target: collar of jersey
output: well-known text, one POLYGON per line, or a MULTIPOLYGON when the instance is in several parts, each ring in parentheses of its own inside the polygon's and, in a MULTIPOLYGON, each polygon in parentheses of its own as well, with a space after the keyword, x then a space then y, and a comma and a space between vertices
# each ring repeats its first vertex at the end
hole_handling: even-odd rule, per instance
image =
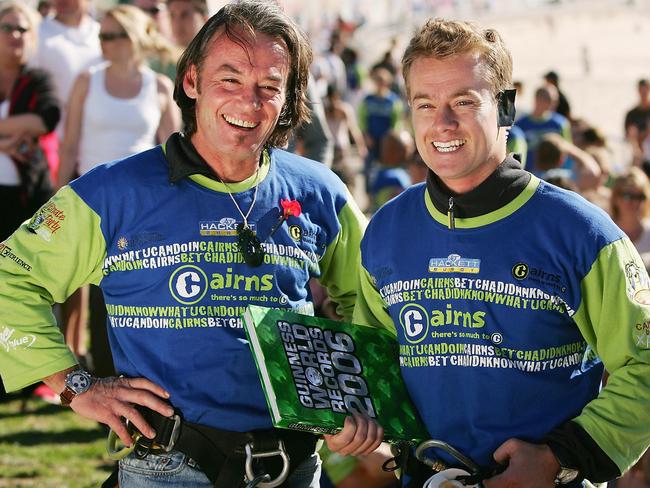
POLYGON ((204 187, 223 193, 236 193, 245 191, 255 186, 256 182, 262 182, 270 170, 271 158, 268 148, 263 150, 260 162, 259 175, 254 174, 242 181, 225 184, 218 180, 216 176, 207 163, 198 153, 189 140, 180 133, 173 133, 162 146, 163 153, 168 162, 170 170, 170 181, 174 183, 187 178, 204 187))
POLYGON ((227 193, 236 193, 248 190, 256 185, 256 182, 261 183, 269 173, 271 164, 271 159, 268 151, 264 149, 259 171, 259 176, 254 173, 254 174, 242 181, 225 184, 207 176, 200 174, 193 174, 189 176, 189 179, 202 186, 217 191, 227 193))
MULTIPOLYGON (((504 206, 489 213, 480 216, 468 218, 455 218, 455 224, 456 228, 463 228, 465 229, 476 228, 496 222, 510 215, 523 206, 535 193, 540 183, 540 179, 531 174, 531 179, 520 194, 504 206)), ((436 209, 425 186, 424 187, 424 198, 426 207, 433 219, 446 227, 448 222, 448 216, 436 209)))

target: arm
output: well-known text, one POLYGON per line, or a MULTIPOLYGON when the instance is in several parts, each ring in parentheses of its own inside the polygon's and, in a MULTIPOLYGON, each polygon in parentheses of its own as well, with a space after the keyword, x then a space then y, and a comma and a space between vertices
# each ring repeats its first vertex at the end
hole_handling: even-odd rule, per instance
POLYGON ((501 486, 501 482, 516 480, 520 483, 506 486, 531 486, 530 479, 547 480, 556 474, 559 464, 554 466, 547 454, 550 450, 566 466, 578 469, 580 476, 597 483, 607 481, 617 477, 635 463, 650 443, 650 426, 647 421, 647 413, 650 409, 650 328, 650 307, 644 303, 646 294, 650 294, 648 276, 632 243, 626 237, 610 244, 603 249, 581 284, 582 300, 574 319, 583 336, 610 374, 606 385, 595 399, 588 403, 577 417, 556 428, 545 437, 546 444, 534 445, 512 439, 505 442, 494 454, 498 462, 509 462, 509 468, 502 474, 485 483, 486 488, 501 486), (634 271, 626 278, 626 269, 634 271), (526 471, 536 473, 533 479, 526 471))
POLYGON ((90 73, 86 72, 78 76, 73 87, 68 104, 68 109, 65 121, 65 130, 64 139, 59 151, 60 160, 59 177, 59 187, 66 185, 71 181, 78 160, 79 150, 79 142, 81 135, 81 131, 83 120, 83 113, 85 101, 88 93, 90 77, 90 73))
POLYGON ((14 134, 19 134, 32 136, 36 137, 44 134, 48 132, 42 118, 38 115, 34 113, 22 113, 24 114, 12 115, 5 119, 0 119, 0 134, 7 136, 14 134))
POLYGON ((366 223, 365 217, 359 209, 348 191, 347 202, 342 208, 338 216, 340 227, 339 233, 329 245, 320 263, 321 271, 320 283, 327 288, 329 297, 338 304, 337 313, 347 321, 351 321, 356 294, 356 280, 358 265, 359 246, 366 223))
POLYGON ((163 75, 157 75, 157 83, 158 97, 160 105, 161 116, 159 125, 156 136, 158 141, 162 142, 166 141, 171 134, 179 130, 181 125, 181 121, 179 109, 173 101, 173 86, 170 79, 163 75))
POLYGON ((307 158, 324 163, 327 167, 331 167, 333 154, 333 144, 320 98, 308 88, 310 102, 308 104, 311 110, 311 120, 307 123, 303 124, 297 131, 298 138, 303 142, 303 155, 307 158))
POLYGON ((360 156, 364 159, 367 154, 367 149, 363 135, 357 122, 356 117, 354 111, 351 107, 347 105, 343 105, 341 108, 347 124, 348 129, 356 146, 360 156))
MULTIPOLYGON (((106 254, 104 237, 100 229, 100 218, 70 187, 65 187, 48 202, 31 222, 23 224, 13 235, 0 245, 0 308, 2 315, 0 334, 3 350, 0 356, 0 371, 7 391, 14 391, 42 379, 57 392, 62 391, 66 373, 76 367, 77 361, 66 345, 51 310, 53 302, 62 302, 79 287, 88 283, 99 284, 103 277, 102 268, 106 254)), ((149 406, 164 415, 170 415, 170 408, 161 398, 168 398, 163 389, 142 378, 106 378, 97 381, 88 391, 74 398, 70 406, 81 415, 110 425, 126 444, 130 446, 130 439, 119 417, 128 417, 150 434, 151 429, 133 407, 134 403, 149 406)))

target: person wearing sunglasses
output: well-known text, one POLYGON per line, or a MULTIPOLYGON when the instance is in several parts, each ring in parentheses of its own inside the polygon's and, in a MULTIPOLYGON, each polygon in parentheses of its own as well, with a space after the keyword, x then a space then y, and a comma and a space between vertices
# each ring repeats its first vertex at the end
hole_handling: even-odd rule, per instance
POLYGON ((650 268, 650 182, 647 176, 640 168, 633 167, 626 173, 616 178, 612 186, 610 206, 612 219, 623 230, 633 243, 643 259, 646 268, 650 268))
MULTIPOLYGON (((95 168, 61 189, 34 217, 4 242, 20 260, 0 259, 0 330, 10 331, 18 346, 0 356, 0 371, 10 391, 43 378, 78 414, 108 424, 126 445, 137 448, 119 463, 119 486, 180 486, 233 488, 244 485, 244 446, 253 439, 255 451, 284 451, 288 456, 288 478, 283 485, 298 488, 317 487, 320 469, 316 437, 308 433, 274 429, 240 317, 247 305, 261 305, 313 314, 313 300, 308 285, 311 278, 319 279, 345 319, 351 319, 355 299, 359 244, 366 221, 344 185, 325 165, 282 150, 292 130, 307 119, 308 108, 305 93, 312 52, 307 38, 284 12, 273 2, 243 1, 226 5, 206 23, 180 58, 174 98, 181 109, 185 129, 170 136, 163 145, 95 168), (97 378, 82 369, 63 343, 47 307, 51 301, 61 301, 74 290, 89 282, 101 286, 106 302, 110 345, 119 377, 97 378), (29 348, 21 339, 30 338, 29 348)), ((374 432, 369 442, 359 442, 352 454, 368 454, 378 446, 383 435, 373 422, 364 422, 364 431, 374 432)), ((275 477, 281 474, 279 456, 262 459, 262 470, 275 477)), ((116 112, 112 117, 126 126, 130 122, 116 112)), ((346 435, 356 435, 350 419, 346 435)))
MULTIPOLYGON (((102 19, 98 36, 105 62, 81 73, 75 82, 69 99, 64 136, 60 149, 59 187, 66 185, 74 178, 87 172, 98 164, 118 159, 153 147, 157 141, 165 141, 169 135, 180 127, 180 115, 172 97, 173 86, 170 80, 147 67, 144 60, 151 53, 168 53, 172 47, 157 31, 151 19, 138 8, 128 5, 119 5, 108 10, 102 19)), ((72 317, 81 317, 67 328, 68 334, 78 338, 79 349, 75 350, 76 355, 84 356, 90 352, 94 370, 99 373, 112 371, 105 332, 105 311, 99 290, 92 285, 89 289, 81 289, 74 303, 68 305, 67 310, 72 317), (90 326, 91 340, 87 340, 87 322, 90 326)))
POLYGON ((53 190, 48 163, 40 141, 41 137, 53 131, 60 118, 60 106, 55 94, 51 78, 48 73, 41 69, 28 67, 27 61, 36 49, 36 37, 39 21, 38 13, 22 3, 13 1, 0 4, 0 84, 0 207, 10 209, 0 220, 0 240, 4 240, 17 229, 19 225, 51 197, 53 190))

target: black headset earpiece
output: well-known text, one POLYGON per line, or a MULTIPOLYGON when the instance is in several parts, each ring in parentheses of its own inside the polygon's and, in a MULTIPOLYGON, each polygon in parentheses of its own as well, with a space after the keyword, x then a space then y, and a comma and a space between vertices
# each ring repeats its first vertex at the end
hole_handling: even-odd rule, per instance
POLYGON ((497 122, 499 127, 506 127, 514 125, 515 115, 515 103, 516 89, 507 89, 497 94, 498 118, 497 122))

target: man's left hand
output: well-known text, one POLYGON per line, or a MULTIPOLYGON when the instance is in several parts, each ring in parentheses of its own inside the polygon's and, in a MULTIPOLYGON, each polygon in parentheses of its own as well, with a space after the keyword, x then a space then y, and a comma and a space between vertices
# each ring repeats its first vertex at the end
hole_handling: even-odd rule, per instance
POLYGON ((555 486, 554 481, 556 476, 560 469, 559 462, 547 444, 533 444, 516 439, 510 439, 505 442, 495 451, 493 456, 497 463, 507 465, 506 469, 501 473, 483 482, 484 488, 551 488, 555 486))
POLYGON ((373 420, 359 415, 355 415, 346 417, 343 430, 335 435, 324 435, 328 448, 332 451, 344 456, 349 455, 357 456, 362 455, 368 455, 377 449, 383 440, 383 428, 373 420))

